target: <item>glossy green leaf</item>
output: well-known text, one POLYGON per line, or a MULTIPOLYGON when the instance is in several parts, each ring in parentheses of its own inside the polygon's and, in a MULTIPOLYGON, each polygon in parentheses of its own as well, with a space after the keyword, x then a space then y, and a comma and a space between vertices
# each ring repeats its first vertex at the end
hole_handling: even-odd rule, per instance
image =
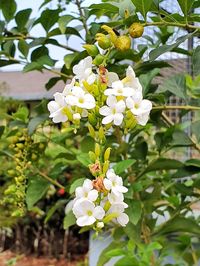
POLYGON ((88 153, 82 153, 78 155, 77 156, 77 160, 86 167, 88 167, 89 164, 91 164, 91 161, 88 156, 88 153))
POLYGON ((194 0, 178 0, 179 5, 184 15, 187 16, 187 15, 191 8, 194 2, 194 0))
POLYGON ((12 20, 16 11, 17 7, 15 0, 1 0, 0 3, 0 9, 2 9, 3 14, 6 20, 6 21, 10 22, 8 21, 12 20))
POLYGON ((28 21, 32 11, 32 9, 28 8, 29 9, 21 10, 16 14, 15 18, 17 26, 20 32, 21 31, 25 28, 25 27, 28 21))
POLYGON ((177 169, 182 167, 183 166, 183 162, 182 164, 181 162, 174 159, 160 158, 154 161, 148 166, 144 172, 146 173, 149 172, 159 170, 164 170, 177 169))
POLYGON ((67 69, 70 69, 72 64, 73 60, 77 57, 78 53, 73 53, 71 54, 67 54, 64 58, 65 65, 67 69))
POLYGON ((120 174, 124 172, 126 171, 124 170, 126 170, 135 163, 135 160, 133 159, 129 159, 121 161, 116 164, 115 165, 113 168, 114 169, 116 174, 120 174))
POLYGON ((59 77, 54 77, 50 79, 49 80, 45 85, 45 87, 48 91, 49 90, 57 84, 57 82, 58 82, 62 79, 59 77))
POLYGON ((132 0, 132 1, 136 8, 136 11, 139 11, 142 15, 144 18, 145 20, 146 18, 147 13, 151 8, 151 6, 153 2, 153 0, 132 0))
POLYGON ((29 50, 29 46, 27 42, 23 40, 19 40, 18 44, 18 48, 19 50, 22 54, 23 55, 25 56, 23 57, 27 57, 28 55, 29 50))
POLYGON ((63 225, 64 230, 67 230, 68 228, 76 223, 76 219, 72 211, 70 211, 65 215, 63 225))

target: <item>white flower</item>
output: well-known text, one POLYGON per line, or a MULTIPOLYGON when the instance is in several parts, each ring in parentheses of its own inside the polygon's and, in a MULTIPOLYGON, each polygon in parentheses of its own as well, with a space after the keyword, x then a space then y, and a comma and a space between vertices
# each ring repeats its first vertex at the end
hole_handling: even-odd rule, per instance
POLYGON ((119 198, 121 193, 125 193, 129 190, 127 188, 123 186, 123 182, 121 177, 115 174, 114 170, 112 169, 111 169, 107 171, 106 176, 107 178, 104 179, 104 185, 106 189, 112 192, 117 196, 118 196, 119 198))
POLYGON ((73 78, 71 82, 72 83, 66 84, 66 85, 63 91, 63 95, 65 96, 70 95, 72 95, 72 88, 74 87, 75 83, 75 78, 73 78))
POLYGON ((98 191, 94 189, 93 188, 92 181, 88 179, 87 178, 84 182, 82 187, 77 187, 75 191, 76 199, 74 200, 83 199, 81 198, 87 199, 91 201, 95 201, 97 199, 98 195, 98 191))
POLYGON ((92 58, 93 57, 89 56, 79 62, 78 64, 73 67, 73 73, 75 74, 75 78, 77 78, 81 84, 83 81, 87 81, 89 85, 94 83, 96 79, 96 75, 92 72, 92 58))
POLYGON ((119 80, 119 79, 118 75, 114 72, 108 72, 107 70, 106 75, 106 77, 108 81, 108 86, 110 87, 114 81, 115 82, 119 80))
POLYGON ((97 226, 98 229, 102 229, 104 227, 104 223, 103 222, 99 222, 98 221, 97 226))
POLYGON ((127 214, 125 212, 124 214, 125 205, 124 207, 123 203, 116 203, 114 204, 110 207, 108 214, 109 213, 113 213, 117 215, 116 219, 119 224, 124 227, 129 222, 129 218, 127 214))
POLYGON ((134 95, 135 90, 129 87, 124 87, 124 85, 122 81, 119 80, 112 83, 112 88, 110 89, 106 89, 104 92, 104 94, 108 96, 108 95, 121 96, 128 97, 129 95, 129 97, 133 95, 134 95))
POLYGON ((55 100, 48 103, 48 110, 50 111, 50 115, 49 117, 54 119, 52 119, 54 123, 66 122, 68 119, 67 115, 64 113, 64 109, 67 105, 64 95, 62 93, 58 93, 58 92, 54 94, 54 96, 55 100))
POLYGON ((99 111, 101 115, 105 116, 102 121, 103 124, 108 124, 112 122, 115 124, 113 125, 121 125, 123 121, 123 113, 125 109, 125 104, 123 100, 117 101, 116 97, 112 96, 108 96, 107 100, 106 102, 108 106, 105 106, 101 107, 99 111))
POLYGON ((111 204, 111 205, 117 203, 122 203, 126 209, 127 206, 128 208, 128 205, 124 202, 122 201, 124 201, 124 197, 122 193, 117 193, 117 195, 114 193, 112 192, 108 194, 108 199, 111 204))
POLYGON ((75 203, 73 208, 73 212, 77 219, 76 223, 80 226, 88 226, 93 224, 96 220, 100 220, 104 217, 105 213, 105 212, 101 206, 99 206, 95 207, 95 204, 92 202, 88 200, 80 200, 75 203))
POLYGON ((81 119, 81 115, 78 113, 74 113, 73 115, 73 119, 76 120, 80 120, 81 119))
POLYGON ((138 78, 136 78, 135 73, 131 66, 129 66, 126 71, 126 78, 124 80, 124 86, 126 87, 130 87, 136 90, 142 91, 142 87, 138 78))
POLYGON ((149 117, 149 114, 152 108, 152 103, 148 100, 143 100, 142 97, 142 93, 139 91, 137 91, 134 95, 133 97, 130 97, 126 99, 126 104, 127 106, 131 111, 136 118, 136 119, 138 123, 139 124, 143 126, 146 125, 147 122, 149 117))
POLYGON ((74 200, 70 200, 67 204, 65 208, 65 214, 68 214, 72 209, 74 204, 74 200))
POLYGON ((66 96, 66 101, 67 103, 73 105, 71 106, 76 106, 85 109, 93 109, 95 106, 95 101, 94 97, 90 94, 84 91, 81 87, 75 86, 74 86, 72 90, 72 95, 70 95, 66 96))

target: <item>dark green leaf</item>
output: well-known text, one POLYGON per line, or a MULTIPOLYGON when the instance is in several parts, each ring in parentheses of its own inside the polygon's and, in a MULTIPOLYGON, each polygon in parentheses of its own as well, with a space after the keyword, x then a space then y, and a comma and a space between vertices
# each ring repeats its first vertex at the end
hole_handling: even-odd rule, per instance
POLYGON ((40 18, 38 22, 40 22, 47 33, 54 25, 55 25, 59 18, 59 14, 60 10, 58 9, 52 10, 54 9, 47 9, 43 11, 40 18))
POLYGON ((60 200, 56 202, 48 211, 46 215, 46 217, 44 221, 44 223, 47 223, 49 220, 58 209, 62 207, 63 209, 63 205, 66 205, 66 201, 68 200, 60 200))
POLYGON ((141 217, 142 213, 142 208, 141 201, 136 200, 135 199, 133 200, 129 200, 128 203, 127 201, 128 207, 127 211, 126 211, 129 217, 130 222, 134 224, 134 225, 138 225, 137 224, 141 217))
POLYGON ((45 88, 48 90, 50 90, 53 86, 57 84, 57 82, 61 80, 61 78, 59 77, 54 77, 50 79, 49 80, 45 85, 45 88))
POLYGON ((33 176, 35 177, 32 177, 28 185, 26 196, 26 201, 28 209, 31 209, 44 195, 46 193, 49 186, 49 182, 48 182, 42 178, 38 176, 33 176))
POLYGON ((60 17, 58 21, 59 27, 60 30, 62 34, 64 34, 67 26, 69 22, 75 19, 76 18, 71 15, 65 15, 61 17, 60 17))
POLYGON ((194 0, 178 0, 178 2, 184 15, 187 16, 187 15, 191 8, 193 4, 194 0))
POLYGON ((183 162, 182 164, 181 162, 174 159, 160 158, 154 161, 148 166, 144 172, 146 173, 149 172, 159 170, 164 170, 177 169, 182 167, 183 166, 183 162))
POLYGON ((93 4, 88 8, 93 9, 100 10, 98 9, 102 10, 106 10, 108 12, 112 12, 117 13, 119 9, 118 8, 118 7, 109 3, 103 3, 99 4, 93 4))
POLYGON ((88 167, 89 164, 91 164, 91 161, 88 156, 88 153, 82 153, 79 155, 77 155, 77 160, 85 166, 88 167))
POLYGON ((3 14, 6 20, 7 21, 11 21, 9 20, 13 19, 14 15, 16 11, 17 6, 15 1, 13 0, 1 0, 0 3, 0 9, 2 9, 3 14))
POLYGON ((0 139, 3 134, 5 127, 6 126, 0 126, 0 139))
POLYGON ((29 46, 26 41, 22 40, 19 40, 18 44, 18 48, 20 52, 25 56, 23 57, 27 57, 28 55, 29 50, 29 46))
POLYGON ((28 21, 32 11, 32 9, 28 8, 30 9, 21 10, 16 14, 15 18, 17 26, 20 32, 21 31, 22 31, 25 27, 28 21))
POLYGON ((30 135, 33 134, 37 127, 39 125, 46 121, 48 118, 48 114, 45 114, 41 115, 37 117, 32 118, 29 122, 28 127, 28 131, 30 135))

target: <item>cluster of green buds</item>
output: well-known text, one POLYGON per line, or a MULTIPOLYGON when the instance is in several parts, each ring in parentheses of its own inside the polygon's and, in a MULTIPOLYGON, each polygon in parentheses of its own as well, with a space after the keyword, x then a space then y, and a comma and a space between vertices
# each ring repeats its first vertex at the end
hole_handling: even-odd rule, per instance
POLYGON ((12 214, 13 217, 20 217, 24 215, 26 210, 25 201, 27 177, 26 177, 29 165, 31 164, 30 159, 34 160, 36 155, 32 154, 32 158, 30 154, 30 148, 32 143, 32 139, 28 134, 27 129, 23 129, 23 130, 18 132, 16 136, 11 137, 9 140, 12 143, 8 146, 13 152, 13 157, 15 165, 15 169, 11 169, 7 171, 8 176, 12 177, 12 182, 7 188, 4 193, 5 195, 3 203, 12 206, 13 211, 12 214))

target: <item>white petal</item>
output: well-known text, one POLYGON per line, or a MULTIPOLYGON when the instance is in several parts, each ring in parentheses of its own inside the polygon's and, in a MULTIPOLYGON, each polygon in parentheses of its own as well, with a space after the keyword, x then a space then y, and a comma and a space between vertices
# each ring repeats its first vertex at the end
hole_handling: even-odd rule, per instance
POLYGON ((123 87, 123 96, 128 97, 133 96, 135 92, 135 90, 134 89, 129 87, 125 87, 124 89, 123 87))
POLYGON ((52 119, 54 123, 66 122, 68 119, 69 118, 65 115, 61 113, 63 112, 61 112, 57 114, 52 118, 54 119, 52 119))
POLYGON ((75 191, 75 194, 76 198, 80 198, 84 197, 84 192, 82 187, 77 187, 75 191))
POLYGON ((101 206, 97 206, 94 210, 93 214, 96 219, 101 219, 105 216, 105 212, 103 208, 101 206))
POLYGON ((149 117, 149 113, 146 113, 138 116, 136 116, 136 119, 138 123, 139 124, 143 126, 145 126, 147 124, 149 117))
POLYGON ((145 110, 146 111, 150 111, 152 109, 152 105, 151 101, 144 99, 141 103, 141 108, 145 110))
POLYGON ((119 218, 118 216, 117 219, 117 220, 121 226, 125 227, 129 221, 129 218, 127 214, 124 213, 120 214, 119 218))
POLYGON ((104 185, 107 190, 110 190, 112 187, 112 183, 109 179, 105 178, 103 181, 104 185))
POLYGON ((114 82, 118 80, 119 80, 119 78, 117 74, 113 72, 109 72, 106 74, 108 81, 108 86, 110 87, 112 84, 114 82))
POLYGON ((118 126, 122 124, 123 120, 123 114, 119 113, 117 113, 113 116, 114 118, 114 125, 118 126))
POLYGON ((73 106, 77 104, 77 98, 75 96, 71 95, 67 95, 65 98, 66 103, 69 105, 73 106))
POLYGON ((121 100, 118 102, 117 103, 115 107, 117 112, 121 113, 124 112, 125 108, 125 104, 123 100, 121 100))
POLYGON ((116 173, 115 175, 114 169, 109 169, 106 174, 107 178, 110 179, 114 177, 115 179, 116 173))
POLYGON ((65 208, 65 214, 68 214, 72 209, 74 204, 74 200, 70 200, 67 204, 65 208))
POLYGON ((90 94, 87 94, 84 96, 85 100, 85 104, 86 104, 85 108, 87 109, 91 109, 95 107, 95 101, 94 97, 90 94))
POLYGON ((96 200, 98 197, 98 191, 94 189, 90 191, 89 191, 88 195, 88 199, 91 201, 96 201, 96 200))
POLYGON ((112 114, 111 108, 108 107, 108 106, 104 106, 99 109, 99 113, 104 116, 107 116, 112 114))
POLYGON ((73 78, 71 82, 72 83, 66 84, 66 85, 63 91, 63 95, 66 96, 70 93, 71 93, 71 90, 75 83, 75 78, 73 78))
POLYGON ((85 93, 83 89, 82 88, 78 86, 74 86, 72 90, 73 95, 79 98, 80 97, 84 97, 85 93))
POLYGON ((86 179, 85 181, 84 179, 83 187, 88 191, 92 190, 93 189, 93 185, 91 180, 90 179, 86 179))
POLYGON ((119 80, 112 83, 112 88, 117 89, 123 89, 124 86, 122 81, 119 80))
POLYGON ((96 76, 93 72, 92 75, 91 73, 87 79, 87 83, 90 85, 94 83, 96 79, 96 76))
POLYGON ((130 66, 129 66, 126 71, 126 75, 127 77, 131 76, 131 77, 135 78, 135 73, 132 67, 130 66))
POLYGON ((120 193, 117 195, 115 195, 115 194, 111 192, 111 193, 108 194, 108 199, 111 204, 116 203, 123 202, 124 198, 123 194, 121 193, 120 193))
POLYGON ((110 95, 110 97, 109 95, 106 102, 108 106, 113 108, 113 106, 114 108, 117 102, 117 100, 115 96, 110 95))
POLYGON ((102 119, 102 124, 108 124, 112 122, 114 117, 112 116, 114 115, 109 115, 105 117, 102 119))
POLYGON ((127 108, 132 109, 134 105, 134 102, 132 98, 130 97, 129 96, 126 100, 126 104, 127 108))
POLYGON ((55 101, 50 101, 47 106, 49 111, 50 111, 50 113, 56 112, 60 107, 59 106, 55 101))
POLYGON ((123 186, 118 186, 115 188, 119 191, 117 192, 125 193, 129 190, 125 187, 123 186))
POLYGON ((54 94, 55 100, 61 107, 65 106, 66 104, 64 95, 62 93, 58 93, 58 92, 54 94))
POLYGON ((114 93, 114 89, 107 89, 104 91, 104 95, 108 96, 111 95, 116 95, 114 93))
POLYGON ((86 68, 88 68, 92 67, 92 57, 90 56, 87 57, 82 60, 83 61, 86 68))
POLYGON ((80 225, 80 227, 92 225, 96 220, 93 216, 81 216, 83 217, 79 217, 76 222, 79 227, 80 225))

